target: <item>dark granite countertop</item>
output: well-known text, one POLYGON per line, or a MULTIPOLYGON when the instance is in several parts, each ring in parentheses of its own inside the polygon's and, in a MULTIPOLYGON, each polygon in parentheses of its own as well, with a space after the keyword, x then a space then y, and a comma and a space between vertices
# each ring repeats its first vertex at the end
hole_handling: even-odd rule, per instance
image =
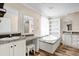
MULTIPOLYGON (((18 39, 5 40, 0 40, 0 46, 2 44, 6 44, 12 42, 23 40, 29 41, 28 40, 40 39, 44 37, 48 36, 50 35, 40 36, 28 35, 21 35, 21 37, 20 35, 18 39)), ((17 36, 12 36, 15 37, 17 36)), ((0 39, 1 39, 1 38, 0 37, 0 39)))
POLYGON ((6 40, 0 40, 0 46, 2 44, 6 44, 12 42, 23 40, 27 40, 25 41, 32 40, 39 38, 35 36, 29 36, 25 37, 23 36, 18 39, 6 40))

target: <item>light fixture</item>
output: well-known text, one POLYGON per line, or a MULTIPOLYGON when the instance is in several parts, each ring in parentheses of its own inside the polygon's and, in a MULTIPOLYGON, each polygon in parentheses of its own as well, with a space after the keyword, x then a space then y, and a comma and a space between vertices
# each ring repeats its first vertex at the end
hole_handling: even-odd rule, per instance
POLYGON ((0 3, 0 17, 3 17, 6 12, 6 9, 2 8, 4 7, 4 3, 0 3))

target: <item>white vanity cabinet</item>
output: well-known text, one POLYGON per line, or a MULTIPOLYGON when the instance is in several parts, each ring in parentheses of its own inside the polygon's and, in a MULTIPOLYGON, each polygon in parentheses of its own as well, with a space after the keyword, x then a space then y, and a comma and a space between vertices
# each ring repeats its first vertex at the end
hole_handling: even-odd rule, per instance
POLYGON ((77 48, 79 48, 79 34, 75 33, 77 34, 73 34, 72 37, 72 47, 77 48))
POLYGON ((24 40, 19 41, 13 42, 14 48, 14 56, 25 56, 26 54, 25 55, 26 51, 26 41, 24 40))
POLYGON ((62 43, 65 45, 67 45, 71 47, 79 49, 79 33, 73 32, 71 33, 73 34, 69 33, 65 33, 63 34, 63 38, 62 43))
POLYGON ((25 56, 26 51, 25 53, 26 47, 26 40, 19 40, 21 41, 17 41, 13 42, 0 45, 0 56, 25 56))
POLYGON ((71 46, 72 42, 72 38, 71 33, 64 33, 63 36, 63 40, 62 41, 64 45, 66 45, 71 46))
POLYGON ((13 49, 11 47, 12 43, 7 43, 9 44, 4 44, 0 45, 0 56, 10 56, 10 51, 13 49))

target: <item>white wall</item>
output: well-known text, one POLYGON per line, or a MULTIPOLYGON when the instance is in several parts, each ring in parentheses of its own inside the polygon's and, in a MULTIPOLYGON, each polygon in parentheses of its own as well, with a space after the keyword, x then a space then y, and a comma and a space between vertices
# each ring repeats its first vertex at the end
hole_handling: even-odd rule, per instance
POLYGON ((41 34, 39 35, 44 36, 49 34, 49 22, 47 18, 43 16, 41 18, 41 34))
POLYGON ((34 29, 35 31, 34 32, 35 36, 39 36, 40 34, 40 21, 41 15, 35 11, 25 6, 24 6, 20 3, 5 3, 6 6, 10 7, 15 10, 27 16, 30 16, 34 18, 34 26, 35 24, 34 29))
POLYGON ((27 16, 30 16, 34 18, 34 26, 35 24, 34 29, 35 31, 34 32, 36 36, 39 36, 40 32, 40 19, 41 15, 40 14, 36 12, 31 9, 30 9, 27 7, 26 7, 19 3, 5 3, 4 6, 5 9, 7 9, 7 13, 5 14, 4 18, 8 18, 11 19, 11 26, 12 24, 11 29, 12 29, 11 32, 17 32, 18 30, 18 26, 17 28, 18 24, 17 21, 19 20, 18 15, 18 13, 21 13, 27 16))
POLYGON ((62 28, 63 30, 67 30, 66 25, 67 23, 71 23, 72 25, 72 31, 77 32, 79 32, 79 12, 74 12, 76 13, 72 13, 62 17, 61 20, 62 18, 62 28), (65 23, 64 24, 64 22, 65 22, 65 23))

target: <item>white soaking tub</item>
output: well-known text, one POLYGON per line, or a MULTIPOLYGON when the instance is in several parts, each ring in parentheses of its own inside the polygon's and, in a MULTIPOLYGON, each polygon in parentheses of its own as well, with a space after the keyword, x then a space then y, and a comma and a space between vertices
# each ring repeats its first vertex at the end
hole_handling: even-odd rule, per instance
POLYGON ((45 37, 44 36, 41 40, 40 38, 39 46, 40 44, 40 49, 45 51, 49 53, 52 53, 52 55, 60 44, 61 39, 59 38, 61 37, 51 36, 53 35, 45 37))

